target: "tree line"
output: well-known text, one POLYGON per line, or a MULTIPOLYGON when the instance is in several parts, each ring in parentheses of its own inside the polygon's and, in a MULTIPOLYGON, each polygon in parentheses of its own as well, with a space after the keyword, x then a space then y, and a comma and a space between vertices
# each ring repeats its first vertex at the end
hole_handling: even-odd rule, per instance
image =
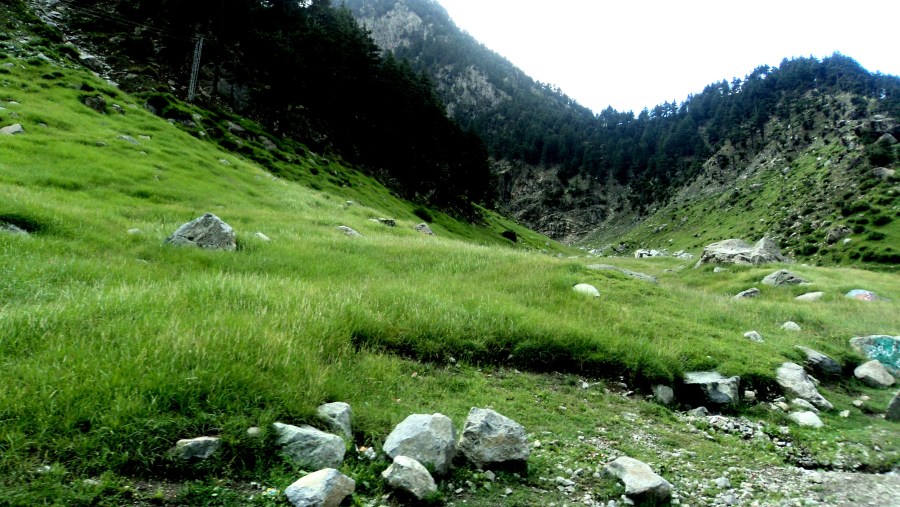
POLYGON ((98 37, 114 37, 127 66, 156 68, 161 80, 172 77, 186 82, 196 37, 204 36, 203 78, 213 91, 213 100, 226 100, 241 113, 263 122, 279 135, 291 137, 320 150, 328 150, 379 175, 406 196, 459 212, 471 212, 471 202, 490 202, 491 196, 487 153, 481 139, 449 119, 429 77, 390 55, 383 57, 366 30, 359 27, 348 9, 334 7, 329 0, 193 0, 189 2, 170 0, 107 0, 103 1, 67 0, 81 29, 98 37))

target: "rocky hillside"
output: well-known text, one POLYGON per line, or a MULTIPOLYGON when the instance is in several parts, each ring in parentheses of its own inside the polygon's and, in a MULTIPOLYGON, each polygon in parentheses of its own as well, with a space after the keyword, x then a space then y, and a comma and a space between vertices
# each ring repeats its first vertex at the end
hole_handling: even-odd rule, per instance
MULTIPOLYGON (((598 250, 614 241, 646 243, 640 227, 675 226, 659 212, 702 202, 696 217, 678 216, 678 220, 698 219, 697 238, 709 239, 719 232, 714 223, 699 225, 711 212, 737 225, 721 232, 746 237, 765 234, 776 237, 800 258, 811 257, 820 251, 831 222, 856 229, 856 234, 884 234, 888 245, 900 244, 892 229, 879 229, 897 213, 891 198, 899 152, 892 142, 898 135, 896 118, 900 112, 900 79, 868 73, 851 59, 838 54, 821 61, 813 59, 786 60, 777 68, 759 67, 742 79, 713 84, 681 103, 662 104, 638 114, 608 109, 594 115, 557 90, 534 82, 511 64, 459 30, 437 2, 426 0, 352 0, 347 4, 380 46, 430 74, 455 120, 480 133, 493 157, 501 207, 517 219, 545 233, 598 250), (764 206, 765 213, 753 222, 739 218, 747 185, 772 185, 789 180, 790 165, 811 157, 818 159, 825 142, 831 147, 819 168, 825 175, 791 183, 800 190, 776 207, 764 206), (842 224, 849 215, 829 213, 853 207, 856 201, 868 203, 875 209, 867 223, 842 224), (783 165, 775 181, 759 170, 766 165, 783 165), (821 246, 815 252, 806 242, 821 246)), ((890 261, 890 256, 860 252, 855 260, 890 261)), ((818 260, 838 260, 838 256, 826 255, 818 260)))

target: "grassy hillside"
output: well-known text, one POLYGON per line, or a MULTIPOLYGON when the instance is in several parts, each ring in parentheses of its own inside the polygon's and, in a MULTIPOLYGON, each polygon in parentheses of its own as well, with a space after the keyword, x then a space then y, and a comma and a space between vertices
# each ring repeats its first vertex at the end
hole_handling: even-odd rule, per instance
POLYGON ((791 124, 801 123, 797 117, 771 121, 766 128, 768 140, 741 171, 725 171, 715 161, 737 156, 732 148, 724 149, 706 164, 704 174, 670 201, 639 222, 624 217, 617 226, 599 228, 581 242, 591 248, 601 247, 611 242, 625 242, 629 254, 637 248, 667 249, 671 252, 683 250, 699 255, 707 244, 727 238, 740 238, 753 242, 765 235, 776 239, 785 253, 802 261, 824 265, 862 266, 895 272, 900 263, 900 179, 863 161, 874 149, 874 143, 863 149, 861 138, 878 138, 881 134, 871 130, 869 117, 874 115, 865 102, 849 94, 839 95, 817 94, 808 99, 815 107, 814 124, 821 126, 807 134, 808 146, 796 142, 790 147, 791 124), (847 234, 828 241, 828 233, 835 228, 846 228, 847 234))
MULTIPOLYGON (((398 199, 359 172, 305 151, 278 162, 280 177, 144 111, 139 101, 82 72, 35 58, 0 59, 0 126, 21 123, 25 134, 0 137, 0 220, 30 231, 30 236, 0 234, 0 505, 280 504, 245 491, 254 480, 282 489, 301 473, 280 459, 268 440, 249 440, 244 430, 273 422, 310 423, 317 404, 345 400, 354 406, 357 444, 379 446, 392 427, 410 413, 443 411, 460 426, 470 406, 490 406, 524 424, 539 439, 545 431, 568 443, 608 425, 617 450, 650 460, 656 452, 625 440, 631 431, 619 412, 634 411, 657 426, 646 431, 667 433, 666 448, 690 446, 712 463, 729 452, 755 464, 778 461, 770 446, 728 442, 728 451, 691 433, 666 409, 602 389, 621 379, 639 390, 699 368, 741 375, 749 386, 768 394, 777 364, 797 357, 795 342, 817 347, 851 367, 859 359, 847 349, 847 339, 858 334, 899 333, 900 277, 851 269, 795 269, 813 281, 812 288, 764 289, 760 300, 734 303, 729 296, 755 284, 775 267, 736 268, 723 277, 708 270, 681 270, 677 260, 618 261, 622 266, 660 276, 660 285, 650 285, 610 272, 588 270, 586 259, 563 259, 538 252, 568 254, 566 249, 489 213, 483 225, 470 225, 436 213, 433 238, 414 232, 415 206, 398 199), (235 227, 239 248, 232 253, 169 247, 162 242, 177 226, 211 211, 235 227), (197 471, 168 461, 166 452, 176 440, 205 434, 221 434, 227 443, 223 456, 197 471), (892 300, 867 304, 843 299, 840 294, 857 287, 873 290, 892 300), (799 305, 791 297, 818 288, 829 294, 819 305, 799 305), (109 104, 105 115, 82 104, 83 96, 100 94, 109 104), (582 281, 598 286, 603 296, 594 300, 571 292, 582 281), (765 335, 765 343, 754 345, 741 336, 752 328, 765 335), (779 329, 788 318, 804 326, 799 336, 779 329), (498 234, 509 227, 518 230, 519 249, 498 234), (580 380, 601 381, 584 401, 580 380), (147 479, 165 482, 159 489, 134 489, 147 479), (344 237, 338 225, 354 227, 363 238, 344 237), (370 220, 385 216, 398 220, 394 229, 370 220)), ((878 445, 883 452, 851 455, 874 470, 900 464, 900 442, 886 437, 892 426, 858 409, 849 420, 825 413, 826 431, 795 431, 794 440, 821 460, 833 460, 835 438, 860 447, 878 445)), ((503 475, 519 505, 543 505, 532 489, 563 460, 600 466, 604 458, 574 444, 537 452, 526 476, 503 475)), ((351 455, 344 469, 358 480, 357 505, 385 493, 375 477, 388 463, 358 461, 351 455)), ((854 395, 870 394, 873 408, 885 405, 890 394, 865 388, 854 381, 832 385, 826 393, 840 411, 849 408, 854 395)), ((503 488, 465 493, 471 505, 496 505, 503 488)), ((593 478, 588 486, 611 499, 622 492, 615 485, 593 478)), ((754 408, 753 417, 783 425, 783 416, 754 408)), ((475 472, 461 471, 448 482, 470 480, 475 472)), ((444 482, 441 494, 451 498, 455 487, 444 482)))

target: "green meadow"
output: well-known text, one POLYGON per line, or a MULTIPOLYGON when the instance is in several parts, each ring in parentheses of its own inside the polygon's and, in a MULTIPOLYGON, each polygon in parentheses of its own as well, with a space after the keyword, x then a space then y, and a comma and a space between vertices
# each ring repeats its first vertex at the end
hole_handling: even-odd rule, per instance
MULTIPOLYGON (((124 502, 174 502, 163 490, 140 493, 129 486, 142 477, 173 481, 184 505, 276 504, 281 500, 240 495, 241 484, 260 480, 282 489, 300 473, 278 457, 268 440, 249 440, 245 429, 274 422, 313 423, 316 405, 343 400, 354 406, 356 445, 379 446, 392 427, 410 413, 446 412, 460 428, 470 406, 490 406, 525 425, 529 432, 549 432, 566 439, 604 424, 627 435, 620 411, 633 410, 671 434, 672 446, 689 444, 712 459, 724 452, 720 447, 681 433, 673 413, 647 401, 624 401, 601 387, 621 380, 645 394, 653 383, 676 383, 685 371, 712 370, 743 377, 746 387, 770 394, 777 365, 801 358, 794 345, 812 346, 838 359, 849 370, 861 361, 846 345, 853 335, 900 333, 900 275, 845 268, 790 267, 812 286, 769 289, 758 282, 778 267, 733 267, 721 275, 676 259, 589 259, 486 210, 474 225, 432 209, 434 237, 413 230, 422 220, 419 206, 398 198, 361 171, 293 146, 293 161, 277 160, 274 171, 145 111, 142 102, 81 71, 61 68, 38 59, 4 58, 0 68, 0 126, 21 123, 25 134, 0 137, 0 221, 20 226, 31 235, 0 234, 0 505, 120 505, 124 502), (211 211, 236 229, 238 251, 220 252, 167 246, 163 242, 179 225, 211 211), (219 434, 227 441, 223 456, 199 469, 186 469, 165 456, 177 439, 219 434), (657 286, 586 266, 607 262, 660 277, 657 286), (870 289, 889 299, 869 304, 842 297, 854 288, 870 289), (581 404, 580 379, 601 382, 590 403, 581 404), (801 305, 793 297, 817 289, 827 293, 822 302, 801 305), (105 115, 86 107, 81 99, 101 95, 109 105, 105 115), (735 302, 731 296, 754 285, 763 290, 759 299, 735 302), (590 298, 571 291, 578 282, 596 285, 602 297, 590 298), (748 330, 759 330, 766 342, 756 344, 742 337, 748 330), (790 319, 804 329, 794 334, 779 328, 790 319), (346 237, 336 227, 352 226, 362 237, 346 237), (395 229, 371 220, 383 217, 397 220, 395 229), (518 233, 516 244, 500 235, 510 228, 518 233), (205 495, 221 486, 220 501, 205 495)), ((884 453, 866 458, 868 468, 883 470, 900 464, 900 440, 882 437, 891 425, 858 409, 849 420, 837 417, 859 394, 869 394, 874 412, 891 397, 848 379, 822 389, 837 409, 823 416, 827 429, 798 431, 795 438, 827 460, 834 438, 869 444, 877 438, 884 453)), ((375 477, 388 463, 360 463, 351 453, 345 468, 358 479, 357 505, 384 492, 375 477)), ((577 448, 536 456, 523 482, 552 473, 556 458, 577 448)), ((742 447, 735 451, 751 462, 773 462, 771 448, 742 447)), ((499 492, 486 490, 468 498, 472 505, 496 505, 499 492)), ((754 417, 781 424, 784 417, 749 408, 754 417)), ((520 505, 542 505, 523 491, 516 494, 520 505)), ((602 483, 610 495, 621 494, 613 484, 602 483)))

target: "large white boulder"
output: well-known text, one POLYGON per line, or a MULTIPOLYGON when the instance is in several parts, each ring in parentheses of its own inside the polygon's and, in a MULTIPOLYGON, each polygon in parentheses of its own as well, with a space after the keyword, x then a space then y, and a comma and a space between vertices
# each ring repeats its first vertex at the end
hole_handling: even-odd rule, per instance
POLYGON ((307 475, 290 485, 284 493, 290 503, 295 507, 338 507, 346 497, 352 494, 355 489, 355 481, 335 469, 327 468, 307 475))
POLYGON ((781 365, 777 370, 776 375, 776 381, 790 398, 801 398, 824 410, 831 410, 834 406, 820 394, 815 385, 801 366, 794 363, 786 362, 781 365))
POLYGON ((207 213, 193 221, 185 224, 178 228, 165 242, 177 246, 194 246, 207 249, 233 251, 237 248, 233 228, 213 214, 207 213))
POLYGON ((528 459, 530 452, 525 429, 513 420, 489 409, 472 408, 467 417, 459 444, 459 449, 469 461, 482 468, 497 464, 519 465, 528 459))
POLYGON ((764 237, 752 246, 742 240, 732 239, 722 241, 711 244, 705 248, 695 267, 699 267, 707 263, 756 265, 769 263, 788 262, 788 259, 783 256, 773 240, 764 237))
POLYGON ((398 456, 406 456, 414 459, 425 466, 429 466, 438 474, 442 475, 448 472, 457 449, 455 430, 451 420, 443 414, 437 413, 431 415, 423 414, 412 414, 395 427, 384 443, 383 450, 392 459, 398 456))
POLYGON ((337 468, 341 466, 346 450, 346 445, 343 439, 339 436, 323 432, 309 426, 294 426, 275 422, 272 427, 277 437, 276 443, 281 447, 282 452, 294 462, 300 465, 314 469, 331 468, 337 468))
POLYGON ((631 501, 638 505, 667 505, 671 496, 672 487, 670 483, 657 474, 646 464, 638 460, 628 457, 619 457, 604 467, 604 472, 617 478, 624 484, 626 489, 625 494, 631 501))
POLYGON ((414 459, 404 456, 397 456, 394 460, 391 466, 382 472, 382 476, 387 484, 414 497, 419 500, 423 499, 437 491, 437 486, 433 478, 426 468, 420 463, 414 459))

